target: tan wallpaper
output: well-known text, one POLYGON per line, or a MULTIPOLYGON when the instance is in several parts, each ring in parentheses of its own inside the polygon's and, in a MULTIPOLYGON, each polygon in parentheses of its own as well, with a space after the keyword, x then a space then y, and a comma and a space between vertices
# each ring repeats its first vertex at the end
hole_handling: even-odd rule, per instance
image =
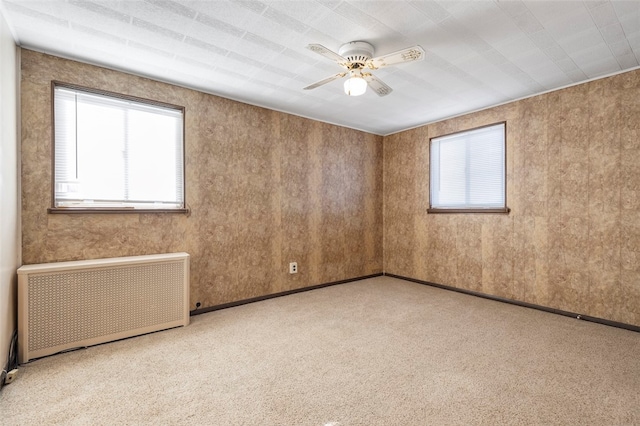
POLYGON ((199 302, 205 307, 298 288, 382 272, 382 137, 297 117, 110 70, 22 50, 22 186, 23 264, 184 251, 191 253, 191 309, 199 302), (57 80, 186 106, 186 197, 191 214, 47 214, 51 201, 51 127, 50 80, 57 80), (298 261, 300 273, 291 276, 287 270, 289 261, 298 261))
POLYGON ((384 264, 385 272, 640 326, 640 101, 640 71, 634 71, 385 137, 384 142, 384 264), (509 215, 472 214, 427 214, 429 190, 429 138, 504 120, 507 120, 507 203, 512 210, 509 215))
POLYGON ((640 102, 640 71, 634 71, 385 137, 381 137, 288 115, 105 69, 24 50, 22 56, 22 184, 23 260, 24 264, 81 259, 182 251, 192 254, 191 309, 199 301, 205 307, 318 284, 383 272, 383 234, 386 272, 640 326, 640 102), (50 81, 54 79, 186 106, 186 192, 191 214, 47 215, 51 201, 51 134, 50 81), (507 120, 507 203, 512 210, 509 215, 457 214, 428 214, 428 138, 503 120, 507 120), (287 266, 290 261, 298 261, 301 273, 289 276, 287 266))

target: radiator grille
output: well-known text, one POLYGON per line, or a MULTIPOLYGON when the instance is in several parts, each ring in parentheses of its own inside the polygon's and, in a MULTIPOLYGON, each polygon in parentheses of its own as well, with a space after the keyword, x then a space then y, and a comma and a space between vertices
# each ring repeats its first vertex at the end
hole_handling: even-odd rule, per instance
POLYGON ((64 349, 93 344, 178 325, 184 325, 185 315, 188 322, 188 303, 185 288, 188 272, 184 259, 158 261, 128 265, 90 266, 84 265, 82 269, 39 273, 35 271, 23 275, 19 295, 27 299, 18 305, 24 309, 18 327, 23 331, 20 345, 25 346, 21 362, 64 349))

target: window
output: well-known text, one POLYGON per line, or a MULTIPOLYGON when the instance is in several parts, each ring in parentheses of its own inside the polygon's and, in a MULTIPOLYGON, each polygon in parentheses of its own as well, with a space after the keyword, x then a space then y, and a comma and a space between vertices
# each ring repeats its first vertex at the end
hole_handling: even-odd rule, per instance
POLYGON ((121 210, 126 211, 186 211, 184 197, 184 108, 55 82, 53 86, 54 110, 54 153, 53 212, 121 210))
POLYGON ((430 146, 430 213, 484 212, 499 213, 506 213, 510 210, 506 206, 505 148, 506 136, 506 124, 505 122, 431 139, 430 146))

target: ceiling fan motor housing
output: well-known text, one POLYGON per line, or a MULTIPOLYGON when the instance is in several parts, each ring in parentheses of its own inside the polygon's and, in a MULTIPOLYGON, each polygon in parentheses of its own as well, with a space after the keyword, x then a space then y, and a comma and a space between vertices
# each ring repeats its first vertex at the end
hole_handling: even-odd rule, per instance
POLYGON ((364 64, 367 61, 373 57, 374 49, 372 45, 366 42, 358 41, 354 41, 342 45, 339 50, 339 54, 351 62, 364 64))

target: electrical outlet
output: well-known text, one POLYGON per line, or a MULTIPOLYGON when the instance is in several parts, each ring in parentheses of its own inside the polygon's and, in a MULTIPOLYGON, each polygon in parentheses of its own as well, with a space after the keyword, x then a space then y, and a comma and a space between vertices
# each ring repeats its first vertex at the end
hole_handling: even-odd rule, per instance
POLYGON ((18 374, 18 369, 13 369, 7 373, 4 384, 8 384, 14 381, 18 374))
POLYGON ((292 274, 296 274, 298 271, 298 267, 297 262, 290 262, 289 265, 289 273, 292 274))

